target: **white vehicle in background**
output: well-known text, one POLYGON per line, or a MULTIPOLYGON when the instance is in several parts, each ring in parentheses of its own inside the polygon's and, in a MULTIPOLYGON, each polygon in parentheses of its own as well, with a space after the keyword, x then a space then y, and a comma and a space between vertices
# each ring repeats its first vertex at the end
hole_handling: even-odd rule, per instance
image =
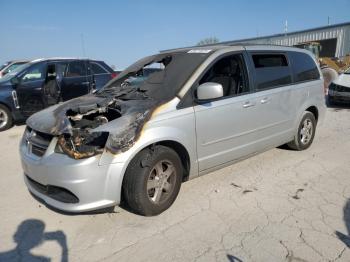
POLYGON ((10 61, 6 62, 0 66, 0 78, 11 72, 16 68, 21 65, 28 63, 30 61, 24 60, 19 60, 17 61, 10 61))
POLYGON ((337 78, 329 85, 328 92, 328 104, 331 105, 337 103, 346 103, 350 105, 350 66, 346 71, 337 78))

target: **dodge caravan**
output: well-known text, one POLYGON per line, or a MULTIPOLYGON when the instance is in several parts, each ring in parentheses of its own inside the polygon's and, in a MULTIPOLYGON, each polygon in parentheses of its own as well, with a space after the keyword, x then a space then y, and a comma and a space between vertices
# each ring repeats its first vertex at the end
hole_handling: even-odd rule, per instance
POLYGON ((266 150, 285 144, 295 150, 305 150, 312 144, 317 126, 322 120, 325 112, 322 74, 311 53, 305 50, 288 47, 273 46, 237 45, 233 46, 211 46, 179 49, 167 51, 141 59, 129 67, 98 91, 48 108, 31 116, 27 121, 27 126, 20 145, 20 151, 25 181, 30 192, 43 200, 49 205, 68 212, 82 212, 117 205, 123 199, 135 213, 149 216, 158 214, 170 207, 177 197, 182 182, 205 174, 266 150), (146 76, 142 75, 144 71, 153 72, 146 76), (133 84, 125 84, 132 78, 133 84))

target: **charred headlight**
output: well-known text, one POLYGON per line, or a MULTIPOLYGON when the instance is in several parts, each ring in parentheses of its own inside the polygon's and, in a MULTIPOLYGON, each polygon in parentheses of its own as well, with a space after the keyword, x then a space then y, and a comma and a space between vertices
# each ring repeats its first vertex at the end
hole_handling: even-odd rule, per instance
POLYGON ((87 132, 81 133, 83 132, 77 132, 72 135, 63 134, 59 136, 57 144, 55 150, 56 153, 62 153, 67 155, 72 158, 77 159, 81 159, 91 157, 102 153, 106 144, 109 134, 108 132, 93 132, 91 133, 87 132))

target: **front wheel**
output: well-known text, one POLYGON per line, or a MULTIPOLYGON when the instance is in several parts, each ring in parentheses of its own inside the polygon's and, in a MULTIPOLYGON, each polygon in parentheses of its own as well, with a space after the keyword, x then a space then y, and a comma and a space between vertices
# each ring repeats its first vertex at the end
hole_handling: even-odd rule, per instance
POLYGON ((307 149, 312 143, 315 135, 316 127, 316 121, 315 117, 311 112, 307 111, 305 111, 298 128, 297 133, 294 138, 295 139, 287 144, 291 149, 292 149, 300 151, 303 150, 307 149))
POLYGON ((183 172, 183 167, 180 159, 177 153, 172 149, 161 145, 157 145, 152 148, 143 149, 130 163, 125 174, 123 185, 124 198, 131 209, 136 213, 147 216, 157 215, 169 208, 175 200, 179 192, 182 180, 183 172))
POLYGON ((13 121, 11 113, 7 107, 3 105, 0 104, 0 132, 9 129, 12 125, 13 121))

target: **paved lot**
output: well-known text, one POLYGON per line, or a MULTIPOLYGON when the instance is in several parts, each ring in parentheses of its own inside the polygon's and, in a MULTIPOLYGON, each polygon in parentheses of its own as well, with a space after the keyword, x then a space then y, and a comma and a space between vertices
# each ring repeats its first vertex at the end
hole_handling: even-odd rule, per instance
POLYGON ((32 197, 24 186, 18 154, 18 145, 24 126, 19 126, 0 134, 1 155, 0 162, 0 261, 12 261, 8 258, 26 261, 49 258, 55 261, 67 260, 72 261, 283 261, 350 261, 350 251, 347 247, 350 224, 350 109, 328 109, 325 124, 319 128, 313 145, 309 150, 302 152, 275 149, 200 178, 184 183, 178 198, 172 208, 159 216, 149 218, 138 216, 119 207, 110 213, 82 215, 65 215, 49 209, 32 197))

